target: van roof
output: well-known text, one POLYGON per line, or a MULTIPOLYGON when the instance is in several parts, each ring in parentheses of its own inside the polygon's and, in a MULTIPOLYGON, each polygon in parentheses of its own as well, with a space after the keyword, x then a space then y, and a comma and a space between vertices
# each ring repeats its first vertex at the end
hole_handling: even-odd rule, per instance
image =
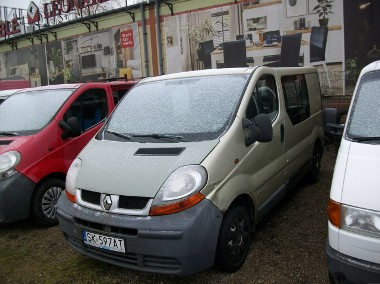
POLYGON ((53 89, 51 90, 58 89, 77 89, 84 85, 91 84, 99 84, 110 85, 113 90, 126 89, 128 89, 137 84, 137 81, 115 81, 111 82, 96 82, 78 83, 60 84, 52 85, 42 86, 26 89, 24 90, 48 90, 53 89))
POLYGON ((369 64, 363 68, 361 72, 360 77, 364 74, 371 71, 380 70, 380 60, 376 61, 375 61, 369 64))
POLYGON ((219 75, 240 74, 249 74, 253 72, 257 67, 251 67, 249 68, 231 68, 211 69, 191 71, 190 71, 175 73, 164 75, 153 77, 149 77, 141 80, 141 82, 147 82, 158 81, 162 80, 180 78, 193 77, 197 77, 215 75, 219 75))
POLYGON ((254 66, 256 67, 230 68, 211 69, 191 71, 176 73, 154 77, 145 78, 140 81, 143 82, 149 82, 170 79, 207 76, 218 75, 244 74, 249 74, 253 73, 256 69, 261 68, 275 69, 277 73, 284 74, 295 74, 301 71, 302 72, 308 73, 312 72, 316 72, 316 68, 311 66, 301 67, 281 67, 275 68, 263 66, 254 66))
POLYGON ((21 89, 8 89, 6 90, 0 90, 0 98, 6 98, 11 95, 17 92, 18 91, 23 90, 21 89))

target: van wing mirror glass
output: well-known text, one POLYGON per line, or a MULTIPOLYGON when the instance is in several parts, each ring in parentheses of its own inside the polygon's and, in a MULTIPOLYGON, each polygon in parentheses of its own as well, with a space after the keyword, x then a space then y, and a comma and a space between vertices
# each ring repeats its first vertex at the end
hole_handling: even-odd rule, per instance
POLYGON ((247 129, 247 133, 245 139, 245 143, 247 147, 257 141, 260 142, 268 142, 272 141, 273 135, 273 130, 271 120, 268 114, 259 114, 251 121, 247 119, 244 118, 242 122, 243 124, 243 128, 247 129))
POLYGON ((70 117, 66 123, 64 120, 59 121, 59 127, 61 127, 64 131, 61 136, 64 140, 70 137, 78 137, 81 133, 81 129, 78 118, 76 117, 70 117))

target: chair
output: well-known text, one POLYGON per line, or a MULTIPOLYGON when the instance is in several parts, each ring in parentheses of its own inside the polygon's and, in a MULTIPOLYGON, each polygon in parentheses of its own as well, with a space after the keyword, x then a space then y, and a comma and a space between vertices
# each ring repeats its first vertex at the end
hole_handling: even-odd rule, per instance
POLYGON ((247 67, 246 45, 246 44, 245 40, 236 40, 238 41, 234 41, 224 42, 223 48, 224 52, 223 54, 224 56, 224 67, 226 68, 243 67, 247 67))
MULTIPOLYGON (((281 37, 279 29, 278 30, 265 32, 264 31, 263 36, 264 43, 274 41, 281 42, 281 37)), ((264 64, 277 61, 280 61, 280 55, 269 55, 263 57, 263 62, 264 64)))
POLYGON ((287 35, 283 35, 282 38, 280 60, 272 63, 266 64, 265 65, 265 66, 274 67, 298 67, 299 65, 299 57, 300 49, 301 45, 302 35, 301 33, 297 33, 295 34, 287 35))
POLYGON ((209 40, 209 41, 200 42, 199 44, 200 50, 199 48, 198 59, 203 62, 204 68, 205 69, 211 69, 211 53, 215 50, 213 40, 209 40))
POLYGON ((330 87, 330 82, 328 78, 328 71, 325 59, 325 54, 328 32, 328 27, 324 26, 314 26, 311 28, 310 43, 310 65, 323 65, 324 69, 327 79, 329 87, 330 87))

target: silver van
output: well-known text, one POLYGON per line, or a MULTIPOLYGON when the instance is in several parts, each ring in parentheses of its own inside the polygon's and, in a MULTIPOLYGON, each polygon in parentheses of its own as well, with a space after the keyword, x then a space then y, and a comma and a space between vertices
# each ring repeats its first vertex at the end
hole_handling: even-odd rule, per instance
POLYGON ((60 226, 67 240, 73 248, 86 255, 106 262, 137 270, 168 274, 188 275, 204 270, 214 265, 223 271, 234 272, 242 266, 248 253, 251 237, 256 225, 285 194, 298 179, 307 173, 313 183, 318 179, 324 143, 322 120, 320 88, 317 71, 312 67, 279 68, 255 67, 193 71, 144 79, 123 98, 105 125, 78 156, 69 169, 66 181, 66 194, 62 194, 58 202, 57 212, 60 226))

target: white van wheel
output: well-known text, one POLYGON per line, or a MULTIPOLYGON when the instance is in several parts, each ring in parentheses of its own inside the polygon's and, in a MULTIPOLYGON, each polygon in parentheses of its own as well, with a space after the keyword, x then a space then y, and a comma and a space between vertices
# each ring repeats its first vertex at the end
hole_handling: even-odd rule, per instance
POLYGON ((35 222, 39 225, 47 227, 56 225, 58 224, 58 220, 56 216, 56 205, 59 197, 64 189, 65 184, 63 180, 56 178, 52 178, 45 181, 38 186, 32 200, 32 216, 35 222))
POLYGON ((231 272, 237 271, 243 264, 248 253, 251 237, 251 228, 249 215, 246 209, 240 206, 235 206, 226 212, 221 225, 215 259, 215 266, 222 271, 231 272))
POLYGON ((320 176, 321 163, 322 155, 322 148, 320 144, 318 143, 317 142, 314 146, 313 151, 311 169, 309 174, 309 178, 310 182, 314 183, 318 181, 320 176))

